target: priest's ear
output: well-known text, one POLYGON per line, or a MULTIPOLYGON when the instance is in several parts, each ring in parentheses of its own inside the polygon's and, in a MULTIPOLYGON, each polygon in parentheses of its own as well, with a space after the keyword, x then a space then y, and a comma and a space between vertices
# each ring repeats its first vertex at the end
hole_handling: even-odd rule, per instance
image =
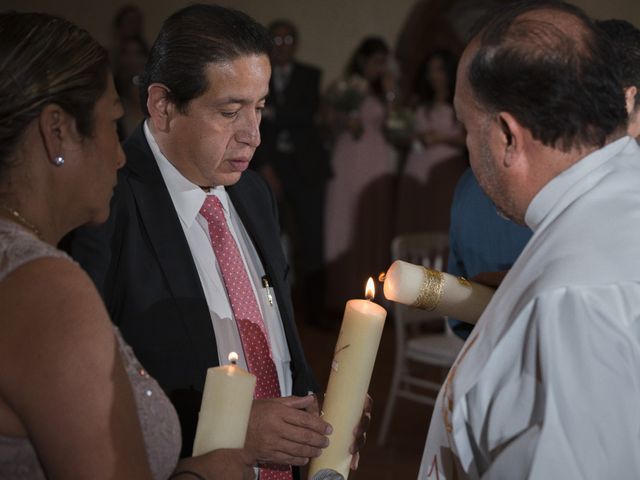
POLYGON ((170 126, 170 121, 172 116, 176 110, 175 106, 171 100, 169 88, 160 83, 153 83, 148 87, 147 108, 151 121, 156 130, 167 132, 170 126))
POLYGON ((521 160, 524 153, 524 142, 525 138, 523 126, 518 122, 514 116, 507 112, 500 112, 498 115, 498 122, 500 130, 500 137, 503 150, 503 163, 505 167, 511 167, 521 160))
POLYGON ((625 101, 627 114, 629 115, 637 108, 636 101, 636 97, 638 90, 634 85, 629 87, 625 88, 625 101))

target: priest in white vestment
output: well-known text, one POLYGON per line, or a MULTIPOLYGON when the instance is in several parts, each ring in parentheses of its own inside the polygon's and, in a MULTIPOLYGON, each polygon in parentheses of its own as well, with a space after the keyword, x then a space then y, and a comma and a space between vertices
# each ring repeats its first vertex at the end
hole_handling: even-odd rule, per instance
POLYGON ((623 89, 614 51, 583 12, 563 3, 503 7, 469 44, 460 62, 455 98, 456 113, 466 128, 471 165, 483 189, 502 212, 535 232, 484 312, 449 373, 435 404, 418 479, 640 479, 640 149, 634 139, 625 136, 626 116, 623 89))

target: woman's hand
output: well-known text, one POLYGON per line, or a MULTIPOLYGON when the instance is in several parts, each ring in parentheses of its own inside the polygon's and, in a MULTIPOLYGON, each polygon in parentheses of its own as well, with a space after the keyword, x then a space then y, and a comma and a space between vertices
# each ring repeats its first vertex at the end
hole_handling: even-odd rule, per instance
POLYGON ((238 449, 219 449, 205 454, 180 460, 171 479, 180 480, 189 480, 195 478, 194 475, 186 472, 192 472, 209 480, 251 480, 255 478, 254 467, 255 461, 246 450, 238 449))

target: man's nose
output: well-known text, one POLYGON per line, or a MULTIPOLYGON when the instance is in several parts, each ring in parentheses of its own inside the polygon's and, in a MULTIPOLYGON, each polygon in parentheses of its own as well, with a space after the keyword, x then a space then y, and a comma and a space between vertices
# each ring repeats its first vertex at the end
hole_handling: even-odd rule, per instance
POLYGON ((261 115, 259 111, 255 111, 252 113, 247 114, 237 134, 237 139, 239 142, 244 143, 254 148, 258 147, 261 140, 259 128, 260 125, 261 115))

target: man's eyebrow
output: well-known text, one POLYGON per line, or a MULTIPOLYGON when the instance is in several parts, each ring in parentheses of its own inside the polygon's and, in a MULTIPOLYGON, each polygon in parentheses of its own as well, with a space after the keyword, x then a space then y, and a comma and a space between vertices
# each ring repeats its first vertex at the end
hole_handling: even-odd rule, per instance
MULTIPOLYGON (((218 105, 239 104, 244 105, 248 104, 253 103, 252 100, 245 98, 228 97, 217 102, 214 104, 218 105)), ((262 97, 261 97, 259 101, 263 101, 267 99, 268 94, 266 94, 262 97)))
POLYGON ((244 104, 249 103, 248 99, 243 98, 229 97, 227 98, 222 99, 219 101, 215 103, 221 105, 228 104, 244 104))

